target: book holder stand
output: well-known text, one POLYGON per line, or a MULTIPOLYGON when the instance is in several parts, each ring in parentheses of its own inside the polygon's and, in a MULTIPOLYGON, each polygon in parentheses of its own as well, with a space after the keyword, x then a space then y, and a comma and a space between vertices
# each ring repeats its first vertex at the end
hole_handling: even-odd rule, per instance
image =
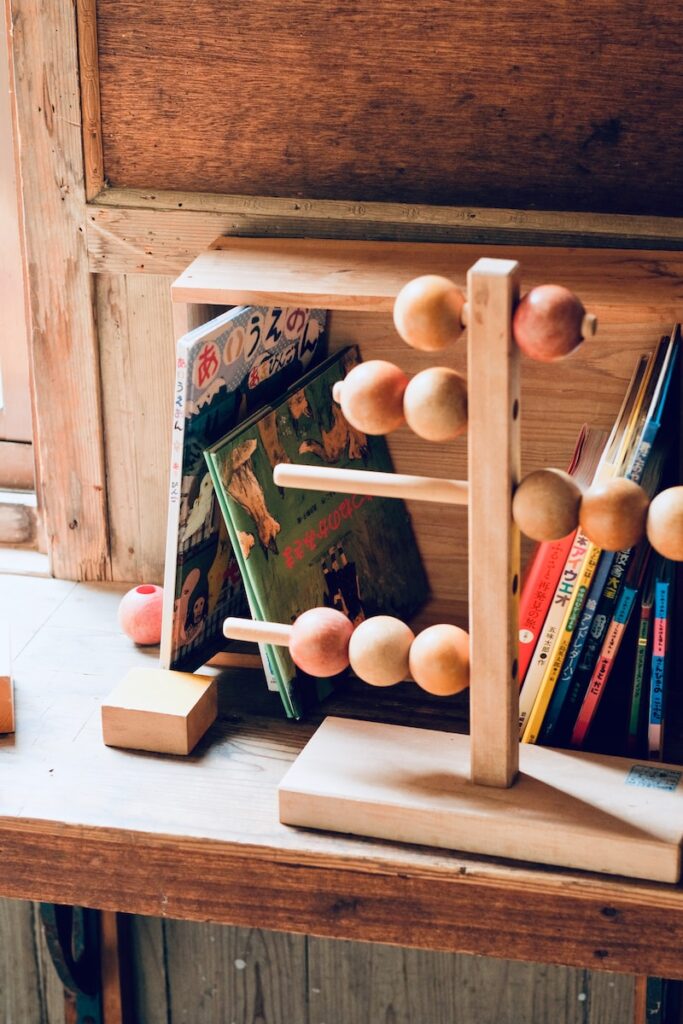
MULTIPOLYGON (((467 274, 469 596, 471 687, 471 736, 336 718, 326 719, 284 777, 279 788, 280 819, 285 824, 667 882, 678 882, 683 831, 683 769, 669 765, 519 743, 518 606, 520 583, 519 535, 511 514, 511 499, 520 471, 519 353, 512 337, 512 313, 519 296, 519 266, 514 260, 483 258, 467 274)), ((188 274, 174 285, 175 301, 193 301, 188 274)), ((210 289, 198 289, 196 301, 212 301, 210 289)), ((282 295, 262 293, 260 301, 282 301, 282 295)))

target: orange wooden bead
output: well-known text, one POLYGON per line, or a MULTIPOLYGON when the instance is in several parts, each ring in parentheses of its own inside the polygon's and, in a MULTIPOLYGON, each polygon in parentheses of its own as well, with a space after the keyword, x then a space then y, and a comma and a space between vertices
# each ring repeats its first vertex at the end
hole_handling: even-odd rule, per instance
POLYGON ((349 658, 352 669, 358 677, 370 685, 379 686, 388 686, 393 685, 407 678, 409 673, 409 650, 415 638, 413 631, 402 620, 386 615, 379 615, 370 618, 359 624, 353 632, 349 645, 349 658))
POLYGON ((338 394, 343 415, 352 426, 366 434, 379 435, 388 433, 402 425, 405 421, 403 410, 403 398, 409 379, 401 369, 388 361, 380 360, 372 360, 358 364, 352 369, 334 392, 338 394))
POLYGON ((623 477, 619 477, 600 484, 593 485, 583 495, 580 506, 579 519, 581 528, 595 546, 608 551, 616 551, 625 550, 637 544, 643 537, 645 533, 649 499, 646 493, 637 483, 623 477))
POLYGON ((419 437, 429 441, 440 442, 453 440, 467 430, 467 384, 464 377, 452 369, 445 367, 433 367, 422 371, 410 380, 403 397, 403 410, 407 424, 419 437))
POLYGON ((512 327, 514 337, 520 349, 533 360, 551 362, 565 358, 582 342, 584 331, 594 333, 596 325, 596 318, 586 315, 583 305, 574 294, 562 286, 549 284, 536 287, 523 297, 514 313, 512 327))
POLYGON ((579 520, 579 509, 582 492, 574 479, 566 472, 551 467, 530 473, 524 478, 515 491, 512 504, 512 513, 514 521, 525 535, 536 541, 547 541, 559 539, 566 536, 577 528, 579 520))
POLYGON ((462 313, 465 300, 460 290, 449 279, 436 275, 425 275, 412 280, 401 289, 394 303, 394 324, 399 335, 408 344, 417 349, 425 351, 437 351, 459 337, 463 330, 462 313))
POLYGON ((469 636, 466 631, 456 626, 447 624, 440 624, 429 627, 418 634, 410 649, 409 658, 410 673, 418 685, 428 692, 438 696, 448 696, 459 692, 469 686, 469 636))
POLYGON ((656 495, 649 506, 646 529, 648 538, 653 548, 660 554, 666 558, 674 561, 683 561, 683 486, 678 485, 665 490, 656 495))
POLYGON ((289 650, 293 661, 300 669, 310 675, 324 678, 335 675, 347 668, 349 664, 348 651, 349 643, 353 630, 353 624, 342 613, 330 608, 319 607, 308 610, 298 617, 293 624, 289 644, 289 650))

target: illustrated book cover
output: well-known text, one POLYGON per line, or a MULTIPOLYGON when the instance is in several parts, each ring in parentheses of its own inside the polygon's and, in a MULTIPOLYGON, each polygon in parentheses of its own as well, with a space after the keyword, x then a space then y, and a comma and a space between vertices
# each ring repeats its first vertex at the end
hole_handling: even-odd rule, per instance
POLYGON ((262 404, 279 395, 325 356, 326 310, 287 308, 235 307, 181 338, 177 345, 171 467, 160 659, 161 667, 191 672, 227 646, 222 633, 222 621, 228 614, 239 614, 246 609, 244 588, 202 452, 262 404))
MULTIPOLYGON (((304 611, 322 604, 339 609, 356 623, 380 612, 408 620, 428 596, 428 584, 406 507, 402 501, 362 496, 278 488, 273 481, 273 466, 282 462, 392 472, 392 463, 383 437, 368 436, 348 425, 332 395, 333 386, 360 360, 355 345, 335 354, 270 409, 264 410, 211 447, 206 454, 228 529, 232 535, 254 618, 288 624, 304 611)), ((320 696, 326 691, 298 673, 285 647, 266 647, 279 683, 282 701, 289 716, 299 717, 313 690, 320 696)))

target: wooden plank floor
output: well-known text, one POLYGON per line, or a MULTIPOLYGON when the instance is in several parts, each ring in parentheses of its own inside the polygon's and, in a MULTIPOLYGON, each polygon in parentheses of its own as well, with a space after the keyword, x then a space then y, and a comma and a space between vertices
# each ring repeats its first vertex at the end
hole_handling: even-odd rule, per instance
MULTIPOLYGON (((169 918, 187 918, 261 928, 638 973, 683 976, 683 891, 678 887, 614 879, 286 828, 277 821, 276 784, 317 723, 286 723, 259 676, 241 671, 220 675, 220 718, 191 758, 162 757, 104 748, 100 734, 100 700, 132 664, 156 664, 156 650, 136 650, 117 629, 115 612, 123 587, 0 576, 0 605, 11 618, 14 632, 17 733, 0 739, 0 847, 3 859, 0 895, 81 904, 169 918), (667 918, 667 943, 661 944, 662 919, 667 918)), ((329 703, 331 713, 409 721, 429 727, 462 729, 465 711, 462 702, 417 702, 411 687, 403 687, 379 705, 367 690, 329 703)))

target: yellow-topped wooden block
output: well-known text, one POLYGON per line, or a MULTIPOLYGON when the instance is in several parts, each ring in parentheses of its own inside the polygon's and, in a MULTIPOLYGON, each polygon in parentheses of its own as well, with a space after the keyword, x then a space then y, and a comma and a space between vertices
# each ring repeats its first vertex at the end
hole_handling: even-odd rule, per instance
POLYGON ((9 623, 0 620, 0 734, 14 732, 15 727, 14 710, 13 687, 11 672, 11 660, 9 623))
POLYGON ((130 671, 106 699, 102 706, 102 721, 103 737, 105 745, 173 754, 189 754, 217 717, 217 687, 213 677, 159 669, 135 668, 130 671))

